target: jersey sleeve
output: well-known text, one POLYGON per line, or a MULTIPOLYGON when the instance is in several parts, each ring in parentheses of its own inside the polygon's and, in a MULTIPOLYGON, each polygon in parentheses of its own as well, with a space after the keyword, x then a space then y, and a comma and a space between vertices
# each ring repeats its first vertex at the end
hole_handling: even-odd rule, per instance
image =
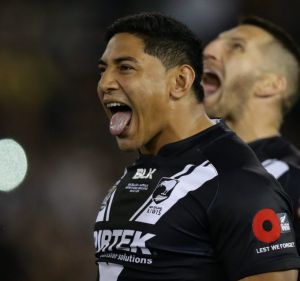
POLYGON ((296 244, 298 251, 299 254, 300 252, 300 219, 299 212, 300 204, 299 200, 300 196, 300 168, 291 166, 290 167, 289 171, 285 173, 281 176, 278 179, 278 180, 284 188, 287 193, 290 197, 292 201, 294 218, 293 219, 293 225, 295 232, 296 240, 296 244))
POLYGON ((217 195, 211 204, 208 210, 212 238, 215 249, 222 265, 227 273, 230 280, 238 280, 245 277, 261 273, 294 269, 300 267, 300 260, 296 249, 294 233, 291 220, 291 209, 289 201, 278 182, 271 176, 261 172, 245 171, 238 170, 220 176, 217 195))

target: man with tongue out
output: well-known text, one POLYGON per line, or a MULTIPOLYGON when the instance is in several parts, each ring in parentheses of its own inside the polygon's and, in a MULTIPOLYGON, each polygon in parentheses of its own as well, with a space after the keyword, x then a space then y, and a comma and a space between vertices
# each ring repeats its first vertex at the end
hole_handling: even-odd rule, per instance
POLYGON ((263 19, 255 17, 247 17, 238 26, 228 31, 223 32, 214 40, 208 44, 204 50, 204 70, 203 83, 205 94, 205 107, 210 116, 223 117, 228 126, 232 128, 237 134, 251 146, 267 170, 277 178, 291 198, 294 206, 294 224, 298 251, 300 254, 300 151, 280 136, 280 129, 284 116, 290 109, 295 102, 299 94, 299 87, 300 53, 298 48, 290 37, 282 29, 263 19))
POLYGON ((243 280, 255 281, 274 280, 295 281, 300 261, 295 249, 293 231, 290 225, 290 205, 280 186, 262 167, 250 149, 231 131, 221 123, 215 125, 207 116, 203 107, 203 92, 200 82, 202 71, 202 53, 199 41, 188 28, 174 19, 155 13, 146 14, 142 13, 117 20, 108 29, 106 35, 106 47, 99 61, 100 77, 98 85, 98 96, 109 119, 110 133, 116 138, 119 148, 125 151, 139 150, 139 157, 132 165, 126 168, 124 174, 109 191, 102 204, 96 220, 94 232, 97 261, 100 281, 151 281, 155 280, 216 281, 243 280), (268 250, 268 254, 257 254, 268 250))

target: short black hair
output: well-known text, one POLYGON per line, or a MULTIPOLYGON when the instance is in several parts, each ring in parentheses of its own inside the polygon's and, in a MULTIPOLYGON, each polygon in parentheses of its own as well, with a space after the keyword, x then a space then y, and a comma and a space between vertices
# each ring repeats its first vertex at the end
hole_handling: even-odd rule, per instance
POLYGON ((283 28, 268 20, 257 16, 251 15, 247 16, 245 16, 240 19, 239 23, 242 24, 246 24, 253 25, 259 27, 263 29, 269 33, 282 44, 282 46, 290 52, 296 59, 299 65, 300 65, 300 52, 298 44, 295 41, 288 32, 283 29, 283 28))
POLYGON ((293 57, 297 66, 298 72, 296 78, 294 88, 295 88, 289 96, 285 100, 283 104, 283 113, 286 114, 296 102, 299 98, 300 88, 300 51, 299 46, 296 42, 288 32, 278 25, 266 19, 253 15, 249 15, 241 18, 239 22, 240 25, 252 25, 260 28, 272 35, 274 38, 281 46, 285 50, 293 57))
POLYGON ((142 39, 145 45, 145 52, 160 59, 165 67, 168 69, 178 65, 187 64, 193 68, 195 73, 195 79, 193 83, 193 88, 196 94, 198 101, 202 102, 204 97, 203 90, 201 84, 201 80, 203 68, 202 59, 202 43, 197 37, 187 26, 171 17, 159 13, 153 12, 151 13, 142 13, 131 15, 118 19, 111 25, 107 29, 105 36, 106 44, 115 35, 119 33, 130 33, 142 39))

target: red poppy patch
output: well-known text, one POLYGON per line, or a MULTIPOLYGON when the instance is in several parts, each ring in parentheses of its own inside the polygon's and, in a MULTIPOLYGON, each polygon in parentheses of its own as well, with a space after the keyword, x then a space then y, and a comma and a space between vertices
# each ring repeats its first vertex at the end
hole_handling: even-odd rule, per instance
POLYGON ((255 236, 259 241, 267 243, 271 243, 277 240, 280 236, 281 232, 281 228, 280 221, 278 217, 275 212, 271 209, 262 209, 256 213, 253 219, 252 225, 252 229, 255 236))

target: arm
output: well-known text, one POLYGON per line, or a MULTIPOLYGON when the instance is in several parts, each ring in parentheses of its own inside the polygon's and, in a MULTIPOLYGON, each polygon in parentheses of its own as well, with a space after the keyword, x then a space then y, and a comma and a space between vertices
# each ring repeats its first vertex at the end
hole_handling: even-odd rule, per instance
POLYGON ((298 274, 298 270, 287 270, 289 271, 272 272, 261 274, 250 276, 239 280, 242 281, 296 281, 297 279, 298 274))
POLYGON ((244 171, 237 171, 235 175, 229 174, 224 174, 220 182, 218 195, 209 210, 209 217, 212 226, 211 231, 214 242, 220 258, 228 275, 234 280, 247 281, 297 281, 297 270, 291 271, 300 267, 300 259, 296 251, 290 215, 291 214, 290 207, 286 198, 279 185, 271 178, 265 177, 265 180, 261 175, 244 171), (264 221, 270 221, 271 231, 264 230, 264 221), (282 227, 287 225, 290 231, 282 227))

